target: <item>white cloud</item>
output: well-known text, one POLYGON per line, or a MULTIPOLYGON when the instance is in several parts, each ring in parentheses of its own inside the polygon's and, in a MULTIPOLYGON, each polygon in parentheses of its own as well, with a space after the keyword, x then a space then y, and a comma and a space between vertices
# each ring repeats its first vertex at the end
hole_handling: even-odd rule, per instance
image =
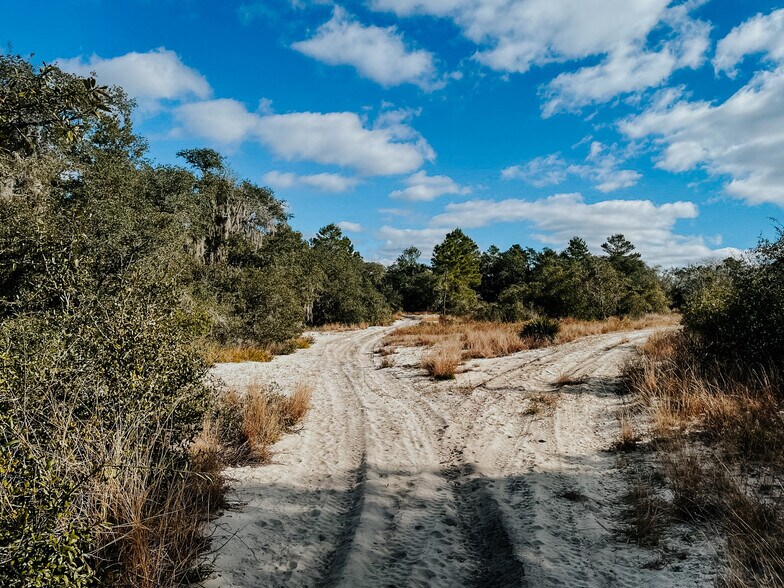
POLYGON ((242 103, 232 99, 218 99, 214 100, 198 102, 182 105, 175 110, 175 117, 184 128, 186 132, 224 144, 242 142, 255 132, 258 126, 260 117, 254 113, 250 113, 242 103))
POLYGON ((715 104, 709 102, 680 100, 672 104, 655 105, 640 115, 623 121, 620 128, 629 138, 655 137, 655 143, 662 150, 657 167, 674 172, 681 172, 703 167, 712 175, 729 176, 724 188, 729 194, 753 204, 768 202, 784 206, 784 167, 781 156, 784 151, 784 67, 773 71, 758 72, 752 80, 723 103, 715 104))
POLYGON ((463 195, 471 193, 471 189, 467 187, 462 187, 455 182, 452 178, 442 175, 428 176, 426 171, 421 170, 404 180, 407 187, 401 190, 396 190, 391 193, 390 197, 397 199, 412 201, 430 201, 446 194, 458 194, 463 195))
POLYGON ((287 172, 271 171, 263 175, 263 181, 268 185, 276 189, 286 189, 301 186, 311 187, 324 192, 338 193, 347 191, 354 188, 360 182, 355 178, 347 177, 339 174, 327 173, 321 173, 309 175, 299 175, 287 172))
POLYGON ((644 41, 620 46, 610 51, 605 59, 597 65, 582 68, 575 72, 561 73, 545 87, 546 102, 543 106, 543 116, 548 117, 562 111, 576 111, 590 104, 607 102, 617 95, 640 92, 648 88, 659 86, 666 81, 675 70, 685 67, 697 68, 702 64, 704 55, 709 46, 709 26, 704 23, 687 20, 676 38, 668 42, 658 51, 646 51, 644 41))
POLYGON ((600 244, 609 236, 621 232, 634 243, 648 262, 670 266, 687 263, 713 257, 724 257, 738 253, 733 248, 711 249, 703 236, 674 234, 674 227, 677 220, 695 218, 698 214, 697 206, 690 202, 672 202, 658 205, 648 200, 608 200, 587 204, 579 193, 557 195, 537 200, 509 199, 500 201, 486 200, 475 200, 447 205, 444 213, 433 218, 431 224, 435 227, 450 226, 479 227, 501 222, 530 222, 538 233, 536 237, 540 240, 558 247, 565 245, 572 236, 579 235, 587 241, 594 251, 599 251, 600 244))
POLYGON ((211 93, 211 88, 206 79, 197 71, 183 64, 176 52, 162 48, 143 53, 133 52, 113 58, 103 58, 93 54, 86 60, 82 57, 56 60, 58 65, 64 70, 84 77, 94 71, 100 83, 121 86, 129 95, 142 101, 155 101, 163 99, 180 99, 192 96, 199 98, 208 98, 211 93))
POLYGON ((502 178, 507 180, 518 179, 523 180, 536 187, 542 187, 552 185, 557 185, 564 182, 568 176, 567 170, 568 166, 567 162, 561 158, 559 154, 551 154, 551 155, 534 158, 524 165, 514 165, 506 168, 501 172, 502 178))
POLYGON ((784 61, 784 9, 778 9, 766 15, 759 14, 736 27, 723 39, 718 44, 713 62, 716 72, 725 72, 731 77, 736 77, 736 66, 748 55, 759 53, 764 53, 771 59, 780 63, 784 61))
POLYGON ((619 94, 639 91, 663 83, 676 68, 699 66, 708 45, 708 25, 691 19, 689 12, 705 0, 694 0, 671 6, 671 0, 468 0, 373 0, 370 5, 377 10, 392 11, 401 16, 424 14, 450 18, 461 28, 464 35, 479 46, 475 59, 497 71, 524 73, 535 65, 576 60, 594 56, 602 57, 599 64, 559 75, 546 89, 544 114, 548 116, 563 110, 574 110, 592 103, 604 102, 619 94), (649 34, 657 28, 669 31, 661 46, 655 50, 646 49, 649 34))
POLYGON ((410 172, 421 167, 425 160, 432 160, 434 155, 429 145, 416 133, 416 141, 401 140, 395 130, 383 128, 366 129, 357 114, 346 112, 325 114, 305 112, 262 117, 257 128, 257 136, 277 154, 287 159, 308 160, 323 164, 331 164, 355 168, 364 175, 390 175, 410 172))
POLYGON ((327 165, 335 165, 352 168, 367 176, 390 175, 409 173, 419 168, 426 161, 432 161, 436 155, 425 139, 411 127, 399 121, 393 126, 376 125, 371 129, 366 128, 357 114, 348 112, 324 113, 307 112, 265 115, 248 112, 243 104, 234 100, 222 99, 184 105, 175 110, 175 115, 183 127, 183 131, 221 143, 236 143, 248 140, 257 140, 269 147, 275 154, 287 160, 305 160, 327 165))
POLYGON ((342 221, 337 223, 338 227, 345 231, 352 232, 362 232, 365 230, 361 224, 349 221, 342 221))
POLYGON ((403 229, 384 225, 374 234, 381 242, 380 255, 383 260, 394 260, 406 247, 415 246, 422 252, 423 259, 431 258, 433 249, 440 242, 451 229, 445 228, 403 229))
POLYGON ((618 189, 632 187, 639 181, 642 175, 633 170, 619 168, 622 162, 609 148, 597 141, 593 141, 585 164, 568 164, 558 153, 536 158, 523 165, 514 165, 502 170, 502 178, 507 179, 521 179, 536 187, 541 187, 563 183, 570 174, 592 180, 595 184, 595 188, 603 193, 607 193, 618 189))
POLYGON ((402 37, 394 27, 384 28, 373 26, 365 26, 349 17, 343 9, 336 6, 331 20, 320 26, 312 38, 292 44, 292 48, 329 65, 349 65, 355 67, 361 75, 387 87, 408 83, 415 84, 426 90, 433 89, 439 85, 435 81, 436 72, 432 53, 422 50, 408 49, 404 43, 402 37))

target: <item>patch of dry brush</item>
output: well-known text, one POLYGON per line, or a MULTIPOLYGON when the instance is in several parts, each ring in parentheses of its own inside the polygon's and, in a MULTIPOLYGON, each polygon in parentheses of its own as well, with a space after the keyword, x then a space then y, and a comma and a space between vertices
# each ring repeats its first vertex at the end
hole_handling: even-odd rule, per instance
MULTIPOLYGON (((666 505, 667 520, 700 525, 726 540, 726 568, 722 574, 721 585, 735 587, 784 585, 784 422, 783 379, 775 369, 761 367, 741 373, 724 366, 700 361, 683 332, 653 335, 640 350, 639 356, 625 366, 624 377, 629 390, 638 395, 646 409, 664 480, 671 498, 666 505)), ((639 520, 635 527, 646 526, 644 513, 650 510, 650 490, 637 490, 637 504, 631 508, 639 520)), ((661 505, 657 503, 657 522, 661 517, 661 505)))
POLYGON ((309 407, 313 388, 306 384, 298 384, 290 395, 285 395, 268 386, 252 384, 244 394, 231 390, 224 392, 219 400, 217 408, 206 420, 202 432, 194 444, 193 452, 204 459, 228 465, 240 465, 268 462, 271 456, 270 447, 286 433, 292 431, 304 417, 309 407))
POLYGON ((308 349, 315 340, 311 337, 303 336, 280 342, 263 345, 249 344, 229 344, 223 345, 212 343, 207 345, 206 352, 207 363, 211 363, 269 362, 277 355, 287 355, 299 349, 308 349))
MULTIPOLYGON (((391 349, 395 347, 429 347, 433 349, 423 355, 421 366, 431 375, 439 379, 448 379, 453 377, 462 362, 469 359, 503 357, 525 350, 546 345, 541 341, 522 339, 519 335, 526 322, 504 323, 442 316, 435 318, 427 318, 414 325, 398 328, 382 340, 382 349, 391 349)), ((679 315, 648 315, 639 319, 613 318, 603 321, 581 321, 568 318, 560 322, 561 328, 553 344, 568 342, 587 336, 626 330, 673 326, 679 322, 679 315)))

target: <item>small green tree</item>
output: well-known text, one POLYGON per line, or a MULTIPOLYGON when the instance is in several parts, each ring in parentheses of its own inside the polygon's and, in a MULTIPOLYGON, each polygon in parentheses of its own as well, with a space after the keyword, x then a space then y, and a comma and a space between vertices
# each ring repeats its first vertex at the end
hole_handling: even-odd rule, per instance
POLYGON ((475 290, 481 283, 481 257, 477 244, 460 229, 456 229, 446 235, 445 240, 434 248, 432 263, 433 271, 437 278, 436 290, 438 294, 439 306, 442 313, 466 314, 472 311, 477 302, 477 294, 475 290))
POLYGON ((409 311, 421 311, 431 309, 435 304, 435 287, 433 273, 431 269, 419 261, 421 253, 416 247, 409 247, 403 251, 394 264, 387 269, 383 282, 383 288, 391 304, 396 308, 409 311))

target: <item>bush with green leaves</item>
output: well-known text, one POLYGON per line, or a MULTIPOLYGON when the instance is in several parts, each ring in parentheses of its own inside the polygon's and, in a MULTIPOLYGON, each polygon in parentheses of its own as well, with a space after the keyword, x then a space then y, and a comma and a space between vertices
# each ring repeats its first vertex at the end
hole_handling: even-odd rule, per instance
POLYGON ((683 308, 684 324, 704 357, 712 361, 718 360, 748 369, 758 365, 779 365, 784 353, 784 230, 779 229, 777 239, 773 241, 763 240, 744 260, 730 259, 701 275, 698 286, 689 293, 683 308))
POLYGON ((529 340, 538 343, 543 343, 552 342, 557 336, 560 330, 560 325, 557 320, 546 317, 539 317, 532 320, 525 325, 519 333, 519 337, 524 340, 529 340))

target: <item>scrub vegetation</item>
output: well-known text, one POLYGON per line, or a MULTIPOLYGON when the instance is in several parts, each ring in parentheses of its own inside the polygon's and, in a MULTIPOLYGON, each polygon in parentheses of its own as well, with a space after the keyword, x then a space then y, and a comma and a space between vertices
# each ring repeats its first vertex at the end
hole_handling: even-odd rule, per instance
POLYGON ((781 335, 784 324, 784 232, 774 241, 764 241, 743 260, 729 260, 716 265, 691 267, 671 272, 670 290, 682 309, 684 330, 651 337, 625 371, 626 388, 637 395, 646 411, 650 439, 658 451, 660 483, 642 482, 630 496, 633 535, 642 542, 659 542, 667 524, 684 523, 700 527, 702 531, 720 538, 727 561, 719 582, 724 586, 776 586, 784 584, 784 384, 781 369, 784 348, 781 335))
MULTIPOLYGON (((784 585, 784 533, 781 518, 784 454, 781 358, 784 354, 784 240, 761 243, 749 258, 664 272, 647 265, 623 234, 609 236, 597 256, 576 236, 564 250, 490 247, 485 253, 459 228, 447 234, 426 264, 415 247, 408 248, 388 267, 364 259, 337 225, 329 223, 308 240, 290 226, 286 205, 270 189, 236 177, 218 152, 204 147, 182 150, 179 165, 160 165, 148 157, 146 141, 131 128, 132 101, 119 89, 11 54, 0 54, 0 585, 12 587, 171 587, 204 577, 210 520, 224 507, 225 466, 266 463, 274 443, 301 424, 316 390, 304 384, 287 391, 260 382, 241 393, 219 389, 207 375, 215 362, 264 361, 311 346, 306 330, 331 331, 391 324, 401 312, 439 313, 385 337, 380 367, 393 367, 395 346, 423 346, 422 366, 435 379, 452 379, 467 359, 498 357, 596 334, 678 324, 682 312, 684 328, 651 339, 625 371, 625 387, 638 396, 652 423, 647 434, 627 418, 618 446, 631 453, 647 435, 659 447, 667 501, 647 477, 627 497, 634 538, 655 545, 672 519, 712 525, 727 539, 727 586, 784 585)), ((530 415, 556 411, 558 397, 548 392, 531 399, 530 415)), ((554 388, 580 385, 579 377, 565 373, 552 384, 554 388)))

